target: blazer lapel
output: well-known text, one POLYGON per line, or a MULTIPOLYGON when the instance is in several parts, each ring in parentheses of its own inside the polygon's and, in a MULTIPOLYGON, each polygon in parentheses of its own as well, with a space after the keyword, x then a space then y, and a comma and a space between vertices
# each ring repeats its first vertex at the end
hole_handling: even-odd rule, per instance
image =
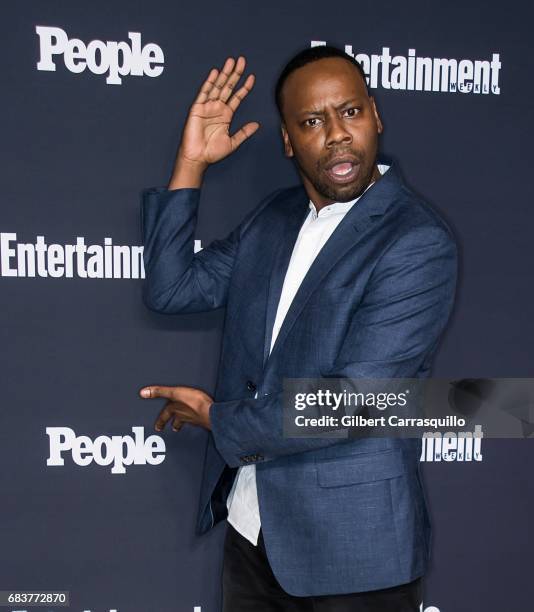
POLYGON ((277 242, 278 248, 274 258, 269 284, 267 303, 263 364, 267 363, 272 337, 272 333, 278 305, 281 295, 284 280, 294 246, 301 227, 310 211, 309 206, 309 199, 303 187, 291 202, 287 203, 288 209, 287 219, 277 242))
POLYGON ((362 238, 367 227, 371 224, 373 216, 382 215, 393 201, 402 184, 402 179, 394 161, 387 160, 390 165, 389 169, 350 209, 324 245, 310 267, 297 291, 285 317, 272 350, 269 355, 273 327, 285 277, 293 249, 301 227, 309 211, 309 199, 303 187, 289 206, 289 210, 286 223, 278 242, 279 246, 275 257, 270 279, 267 303, 264 354, 264 368, 276 351, 282 344, 306 302, 338 260, 362 238))

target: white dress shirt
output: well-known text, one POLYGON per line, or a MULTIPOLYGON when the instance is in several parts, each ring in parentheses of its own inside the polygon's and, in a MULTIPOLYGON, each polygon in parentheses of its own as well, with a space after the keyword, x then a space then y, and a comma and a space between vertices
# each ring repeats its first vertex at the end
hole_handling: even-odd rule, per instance
MULTIPOLYGON (((299 232, 286 273, 274 323, 270 348, 271 352, 281 326, 298 288, 319 252, 348 211, 358 200, 360 196, 352 201, 334 203, 322 208, 318 214, 313 203, 309 202, 310 211, 299 232)), ((247 465, 239 468, 227 501, 228 515, 227 520, 236 530, 254 545, 256 546, 261 525, 256 484, 256 465, 247 465)), ((382 175, 389 169, 388 165, 378 164, 379 171, 382 175)))

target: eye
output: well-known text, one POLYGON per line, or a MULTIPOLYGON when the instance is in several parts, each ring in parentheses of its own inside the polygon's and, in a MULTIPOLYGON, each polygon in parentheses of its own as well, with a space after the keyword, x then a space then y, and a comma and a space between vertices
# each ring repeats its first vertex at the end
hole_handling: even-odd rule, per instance
POLYGON ((320 120, 316 117, 312 117, 305 120, 304 123, 305 126, 314 127, 318 125, 320 120))
POLYGON ((352 107, 348 109, 347 108, 345 112, 349 117, 353 117, 355 116, 359 113, 360 109, 356 107, 352 107))

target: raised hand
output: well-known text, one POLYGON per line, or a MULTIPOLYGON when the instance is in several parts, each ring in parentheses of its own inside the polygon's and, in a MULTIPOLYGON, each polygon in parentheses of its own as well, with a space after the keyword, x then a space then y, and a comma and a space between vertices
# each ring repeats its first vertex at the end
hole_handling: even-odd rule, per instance
POLYGON ((248 75, 241 87, 235 90, 237 84, 244 72, 246 61, 243 56, 239 56, 236 62, 232 57, 227 58, 221 71, 213 68, 202 85, 188 115, 169 188, 182 187, 184 182, 200 183, 203 173, 209 165, 223 159, 234 151, 259 128, 259 122, 248 122, 230 136, 230 123, 240 103, 253 88, 255 78, 253 74, 248 75))

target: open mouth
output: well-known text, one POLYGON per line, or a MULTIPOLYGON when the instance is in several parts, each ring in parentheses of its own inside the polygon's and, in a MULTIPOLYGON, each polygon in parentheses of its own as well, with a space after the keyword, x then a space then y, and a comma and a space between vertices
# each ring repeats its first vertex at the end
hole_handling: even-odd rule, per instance
POLYGON ((354 161, 340 161, 332 165, 326 169, 326 171, 331 180, 337 183, 347 183, 352 181, 357 177, 360 168, 360 164, 354 161))

